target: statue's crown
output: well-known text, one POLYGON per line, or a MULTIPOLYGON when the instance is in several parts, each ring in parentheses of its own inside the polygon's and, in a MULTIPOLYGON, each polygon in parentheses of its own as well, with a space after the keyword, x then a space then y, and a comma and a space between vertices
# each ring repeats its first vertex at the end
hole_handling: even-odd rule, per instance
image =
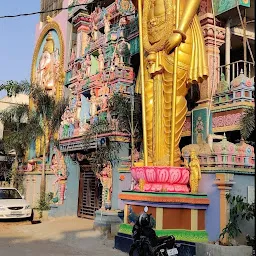
POLYGON ((49 32, 46 38, 46 42, 44 46, 43 51, 44 52, 48 51, 50 54, 54 52, 54 42, 51 32, 49 32))

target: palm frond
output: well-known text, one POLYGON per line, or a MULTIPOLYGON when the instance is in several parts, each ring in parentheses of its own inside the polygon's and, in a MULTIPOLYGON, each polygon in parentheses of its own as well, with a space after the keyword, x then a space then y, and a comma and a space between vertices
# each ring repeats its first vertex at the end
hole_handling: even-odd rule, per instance
POLYGON ((7 96, 11 97, 12 96, 16 96, 18 94, 23 93, 28 95, 30 92, 30 83, 26 80, 24 80, 20 82, 15 81, 11 80, 7 81, 6 82, 6 83, 0 85, 0 91, 6 90, 7 92, 7 96))
POLYGON ((240 126, 241 134, 244 139, 248 139, 254 131, 255 129, 255 111, 254 107, 250 107, 252 108, 248 108, 244 113, 240 121, 240 126))
POLYGON ((13 105, 2 111, 0 111, 0 120, 1 120, 3 124, 14 123, 25 123, 29 113, 29 109, 28 105, 24 104, 19 104, 21 105, 13 105))
POLYGON ((50 119, 54 110, 55 106, 55 98, 52 96, 51 96, 42 88, 40 86, 32 85, 31 87, 31 91, 30 95, 34 102, 36 106, 36 111, 46 118, 46 119, 50 119))
POLYGON ((61 117, 65 111, 65 110, 69 103, 69 100, 64 98, 60 100, 59 101, 54 103, 54 107, 52 115, 50 119, 50 123, 49 124, 51 131, 55 132, 59 129, 61 121, 61 117))

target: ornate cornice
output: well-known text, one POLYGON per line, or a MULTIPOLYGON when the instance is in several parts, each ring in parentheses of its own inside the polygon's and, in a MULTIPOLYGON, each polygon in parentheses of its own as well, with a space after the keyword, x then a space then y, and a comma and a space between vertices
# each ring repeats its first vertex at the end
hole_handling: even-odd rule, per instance
POLYGON ((206 46, 211 45, 215 45, 215 36, 216 38, 216 46, 219 47, 225 42, 225 28, 222 27, 218 24, 214 25, 214 21, 213 16, 211 13, 206 13, 200 17, 200 22, 201 24, 206 46))

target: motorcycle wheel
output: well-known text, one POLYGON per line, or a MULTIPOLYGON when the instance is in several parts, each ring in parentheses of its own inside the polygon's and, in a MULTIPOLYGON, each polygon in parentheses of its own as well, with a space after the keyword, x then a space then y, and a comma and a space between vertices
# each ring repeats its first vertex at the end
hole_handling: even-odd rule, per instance
POLYGON ((129 255, 130 256, 154 256, 154 254, 153 254, 149 251, 142 248, 135 248, 134 250, 130 250, 129 255))

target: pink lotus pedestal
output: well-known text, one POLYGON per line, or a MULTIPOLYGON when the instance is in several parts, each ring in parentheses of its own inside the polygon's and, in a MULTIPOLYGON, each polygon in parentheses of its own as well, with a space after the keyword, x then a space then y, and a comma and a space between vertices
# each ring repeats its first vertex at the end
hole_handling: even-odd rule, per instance
POLYGON ((146 192, 174 192, 185 193, 189 192, 189 186, 188 188, 189 180, 189 175, 190 173, 188 168, 182 167, 168 167, 170 166, 165 167, 161 166, 162 167, 154 166, 146 166, 142 167, 132 167, 131 172, 133 179, 138 183, 134 188, 135 191, 140 191, 139 180, 145 180, 143 191, 146 192))

